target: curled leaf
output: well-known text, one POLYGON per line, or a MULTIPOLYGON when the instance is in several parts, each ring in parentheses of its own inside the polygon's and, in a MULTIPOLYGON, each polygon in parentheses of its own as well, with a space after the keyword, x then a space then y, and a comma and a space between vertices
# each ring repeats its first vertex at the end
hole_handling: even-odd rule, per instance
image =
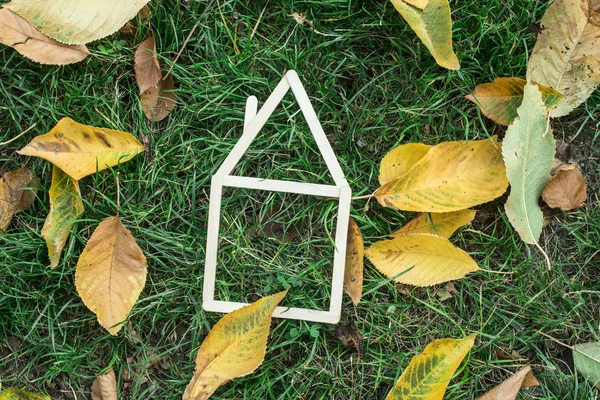
POLYGON ((358 305, 362 296, 363 284, 364 252, 364 243, 362 235, 355 221, 351 217, 348 226, 348 230, 346 252, 346 260, 344 278, 344 290, 350 297, 355 305, 358 305))

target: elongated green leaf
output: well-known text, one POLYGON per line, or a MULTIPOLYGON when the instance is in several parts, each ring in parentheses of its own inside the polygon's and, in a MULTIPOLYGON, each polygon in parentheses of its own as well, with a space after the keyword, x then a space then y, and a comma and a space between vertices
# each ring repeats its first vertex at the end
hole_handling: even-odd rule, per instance
POLYGON ((585 343, 574 346, 573 358, 576 369, 596 387, 600 390, 600 342, 593 342, 589 343, 585 343))
POLYGON ((75 220, 83 213, 84 209, 78 182, 65 173, 58 167, 54 166, 52 174, 52 183, 49 194, 50 198, 50 212, 42 229, 42 235, 46 241, 48 249, 51 268, 55 268, 59 262, 61 253, 72 228, 75 220))
POLYGON ((555 142, 547 118, 547 111, 537 85, 529 83, 525 86, 523 102, 518 111, 518 118, 508 127, 502 150, 506 167, 507 176, 511 186, 511 192, 505 205, 506 213, 512 225, 525 243, 536 244, 542 231, 543 215, 538 203, 538 199, 550 177, 550 173, 555 151, 555 142))
POLYGON ((400 13, 430 52, 440 66, 448 69, 457 70, 461 68, 458 59, 452 49, 452 22, 450 14, 450 8, 447 0, 430 0, 422 10, 402 0, 391 0, 392 3, 399 13, 400 13))

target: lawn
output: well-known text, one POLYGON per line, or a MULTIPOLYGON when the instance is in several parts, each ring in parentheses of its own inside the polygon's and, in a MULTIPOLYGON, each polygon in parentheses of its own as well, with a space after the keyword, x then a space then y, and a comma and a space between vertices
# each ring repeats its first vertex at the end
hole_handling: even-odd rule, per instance
MULTIPOLYGON (((226 0, 152 1, 150 18, 133 37, 116 34, 88 45, 92 55, 80 63, 64 67, 36 65, 6 46, 0 47, 0 143, 36 124, 32 131, 0 149, 0 173, 28 165, 42 184, 32 208, 18 215, 0 241, 0 388, 15 386, 46 393, 57 399, 87 399, 93 378, 109 365, 116 371, 123 399, 179 399, 192 376, 197 347, 221 316, 201 308, 210 178, 241 136, 246 97, 256 95, 261 105, 288 69, 298 71, 355 196, 371 194, 378 186, 379 162, 388 151, 401 143, 485 139, 506 131, 485 117, 464 97, 478 85, 502 76, 525 76, 527 59, 536 39, 529 25, 540 20, 549 2, 536 0, 491 0, 484 3, 451 1, 455 51, 462 65, 458 72, 440 68, 388 0, 258 1, 226 0), (126 164, 85 178, 80 182, 85 211, 67 242, 60 266, 52 271, 40 232, 49 209, 50 163, 16 154, 34 136, 47 132, 65 115, 84 123, 152 137, 152 161, 141 154, 126 164), (74 290, 74 272, 78 257, 99 221, 116 213, 116 173, 120 180, 120 216, 148 258, 148 281, 124 329, 114 338, 101 327, 74 290), (132 64, 136 45, 154 33, 162 67, 172 69, 178 96, 178 106, 162 123, 150 123, 142 112, 132 64), (315 25, 299 25, 290 14, 303 12, 315 25), (194 24, 199 24, 176 63, 172 64, 194 24)), ((215 393, 213 399, 383 399, 412 358, 434 339, 478 334, 475 346, 447 390, 446 399, 474 399, 528 363, 542 385, 528 390, 522 399, 593 399, 597 396, 589 383, 575 373, 570 351, 537 333, 541 331, 569 344, 600 340, 600 209, 598 195, 600 187, 600 90, 575 112, 554 122, 555 139, 570 143, 570 159, 579 162, 588 183, 588 202, 572 212, 548 211, 552 223, 542 233, 541 244, 554 263, 549 271, 539 251, 521 242, 502 210, 505 197, 481 206, 473 224, 459 231, 451 240, 472 255, 482 269, 455 283, 458 293, 443 302, 432 288, 399 287, 365 262, 364 298, 356 308, 345 295, 341 321, 352 321, 363 334, 364 355, 360 357, 334 337, 334 326, 287 320, 273 320, 265 362, 251 375, 230 382, 215 393)), ((336 209, 335 203, 319 199, 229 189, 225 192, 217 293, 223 300, 250 300, 291 287, 286 301, 303 307, 322 307, 328 300, 331 255, 328 251, 336 209), (289 223, 294 229, 273 234, 260 228, 269 220, 289 223)), ((332 182, 290 94, 237 168, 239 174, 322 183, 332 182)), ((396 230, 415 214, 383 208, 375 201, 356 200, 351 210, 368 246, 396 230)))

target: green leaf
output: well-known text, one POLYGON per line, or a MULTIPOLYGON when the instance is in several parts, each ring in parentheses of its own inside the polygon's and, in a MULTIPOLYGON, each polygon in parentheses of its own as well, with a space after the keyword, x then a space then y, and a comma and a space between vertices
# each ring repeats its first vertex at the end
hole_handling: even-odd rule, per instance
POLYGON ((511 224, 517 231, 524 242, 531 244, 536 244, 540 236, 543 223, 543 215, 538 203, 538 199, 550 177, 550 173, 555 150, 555 142, 547 118, 547 110, 537 85, 528 82, 524 89, 524 96, 522 104, 518 110, 518 117, 508 128, 502 149, 506 169, 506 173, 511 186, 511 192, 505 205, 506 212, 511 224))
POLYGON ((55 268, 59 262, 61 253, 75 221, 83 213, 84 208, 79 187, 78 181, 72 178, 55 165, 52 172, 52 184, 49 192, 50 202, 50 212, 42 229, 42 234, 47 244, 51 268, 55 268))
POLYGON ((9 388, 0 393, 0 400, 51 400, 51 398, 47 395, 31 393, 17 388, 9 388))
POLYGON ((600 389, 600 342, 591 342, 574 346, 573 351, 573 358, 576 369, 597 388, 600 389))

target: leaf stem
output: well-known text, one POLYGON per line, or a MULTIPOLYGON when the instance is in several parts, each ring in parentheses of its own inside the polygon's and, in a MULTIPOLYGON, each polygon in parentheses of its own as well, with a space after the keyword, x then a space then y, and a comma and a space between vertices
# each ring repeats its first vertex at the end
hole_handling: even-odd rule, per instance
POLYGON ((543 255, 545 259, 548 270, 550 270, 552 269, 551 264, 551 262, 547 254, 541 246, 536 241, 535 245, 538 249, 543 255))
POLYGON ((577 351, 572 346, 568 345, 549 335, 539 330, 536 331, 536 332, 545 337, 557 343, 562 346, 567 348, 573 351, 577 351))
POLYGON ((115 177, 117 193, 116 197, 116 216, 119 217, 120 203, 120 191, 119 178, 119 174, 117 171, 116 177, 115 177))
POLYGON ((354 197, 351 198, 352 201, 358 200, 369 199, 373 197, 375 195, 371 194, 370 195, 366 195, 354 197))
POLYGON ((512 275, 515 273, 512 271, 507 272, 503 271, 494 271, 481 268, 478 269, 484 272, 495 274, 512 275))

